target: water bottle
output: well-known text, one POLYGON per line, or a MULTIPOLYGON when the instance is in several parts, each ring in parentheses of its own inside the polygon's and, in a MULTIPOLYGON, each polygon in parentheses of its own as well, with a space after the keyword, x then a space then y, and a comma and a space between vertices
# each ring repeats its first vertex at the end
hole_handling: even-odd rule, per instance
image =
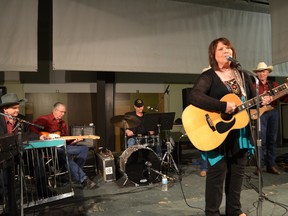
POLYGON ((162 191, 168 191, 168 180, 166 175, 163 175, 162 180, 162 191))

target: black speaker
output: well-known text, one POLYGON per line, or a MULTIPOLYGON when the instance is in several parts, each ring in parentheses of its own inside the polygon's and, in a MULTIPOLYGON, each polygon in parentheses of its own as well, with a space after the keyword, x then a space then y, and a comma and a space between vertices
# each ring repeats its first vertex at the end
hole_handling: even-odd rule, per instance
POLYGON ((0 86, 0 103, 2 103, 1 98, 3 95, 7 94, 7 88, 3 86, 0 86))
POLYGON ((183 110, 191 103, 188 103, 188 97, 192 88, 184 88, 186 89, 182 89, 182 100, 183 110))
POLYGON ((281 127, 280 130, 281 128, 282 142, 283 146, 287 146, 288 144, 288 121, 287 123, 288 115, 288 104, 284 103, 281 103, 280 106, 281 115, 280 118, 281 127))
MULTIPOLYGON (((71 126, 70 129, 70 133, 72 136, 89 135, 95 135, 95 126, 71 126)), ((96 144, 97 140, 93 139, 84 139, 84 140, 79 142, 79 144, 85 145, 91 148, 95 146, 96 146, 96 144)))

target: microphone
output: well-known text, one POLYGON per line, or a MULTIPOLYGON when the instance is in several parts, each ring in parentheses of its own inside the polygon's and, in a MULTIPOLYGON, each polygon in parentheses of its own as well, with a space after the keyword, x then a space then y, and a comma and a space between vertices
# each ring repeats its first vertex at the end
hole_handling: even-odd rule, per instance
POLYGON ((226 59, 229 61, 233 62, 236 66, 237 67, 241 67, 241 64, 235 59, 230 56, 226 56, 226 59))
POLYGON ((146 161, 145 164, 147 167, 151 167, 152 165, 153 164, 149 161, 146 161))
POLYGON ((166 93, 169 94, 169 89, 170 85, 169 84, 164 92, 165 95, 166 93))
POLYGON ((146 161, 145 164, 147 167, 148 172, 148 176, 150 176, 152 163, 150 161, 146 161))
POLYGON ((147 109, 150 110, 157 112, 159 111, 159 110, 150 106, 147 106, 147 109))
POLYGON ((236 65, 237 69, 249 75, 250 76, 255 77, 255 74, 247 70, 240 68, 242 67, 240 63, 235 59, 230 56, 226 56, 226 58, 227 60, 232 62, 236 65))
POLYGON ((187 133, 183 134, 182 134, 180 138, 187 136, 187 133))

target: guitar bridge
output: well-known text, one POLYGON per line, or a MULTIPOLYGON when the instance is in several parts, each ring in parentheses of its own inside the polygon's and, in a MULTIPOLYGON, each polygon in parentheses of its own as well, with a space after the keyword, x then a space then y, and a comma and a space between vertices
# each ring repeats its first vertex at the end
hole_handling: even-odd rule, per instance
POLYGON ((215 131, 216 130, 214 125, 209 115, 207 114, 204 116, 206 117, 206 121, 211 129, 213 130, 211 131, 215 131))

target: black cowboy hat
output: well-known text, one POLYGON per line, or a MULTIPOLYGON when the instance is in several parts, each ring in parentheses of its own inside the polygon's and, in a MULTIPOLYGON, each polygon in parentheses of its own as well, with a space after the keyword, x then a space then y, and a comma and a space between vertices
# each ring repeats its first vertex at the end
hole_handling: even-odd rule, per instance
POLYGON ((6 94, 1 97, 1 100, 2 104, 1 102, 0 107, 15 105, 26 101, 23 99, 19 100, 17 95, 14 93, 8 93, 6 94))

